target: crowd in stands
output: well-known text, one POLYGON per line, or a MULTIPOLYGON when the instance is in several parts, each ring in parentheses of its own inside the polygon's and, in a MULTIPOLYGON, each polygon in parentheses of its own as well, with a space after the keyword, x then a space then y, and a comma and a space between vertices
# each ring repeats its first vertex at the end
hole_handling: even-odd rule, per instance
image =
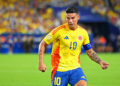
MULTIPOLYGON (((47 5, 43 2, 45 1, 49 2, 50 0, 17 0, 0 0, 0 46, 6 43, 7 41, 10 45, 9 44, 10 52, 12 52, 14 50, 12 49, 15 44, 19 42, 22 42, 23 46, 25 52, 29 52, 31 50, 28 48, 32 48, 33 47, 29 45, 33 45, 33 42, 29 43, 30 42, 28 41, 33 39, 33 37, 25 36, 20 38, 20 36, 13 36, 14 33, 31 34, 44 34, 50 32, 53 28, 58 26, 59 24, 60 26, 60 21, 55 16, 53 12, 53 9, 49 8, 45 6, 41 7, 40 3, 41 4, 47 5), (4 34, 7 33, 9 34, 9 36, 5 36, 1 35, 4 34), (39 4, 40 6, 38 9, 39 4)), ((40 39, 34 39, 35 43, 36 41, 40 42, 42 40, 40 39)))
POLYGON ((120 0, 111 0, 107 1, 109 0, 84 0, 82 4, 80 5, 83 6, 87 6, 92 8, 92 12, 94 13, 98 13, 103 16, 105 17, 111 22, 115 25, 119 27, 120 29, 120 0), (111 2, 111 5, 110 6, 108 5, 109 1, 112 1, 111 2))
MULTIPOLYGON (((90 39, 90 43, 92 45, 93 48, 96 52, 113 52, 114 50, 113 46, 112 46, 112 43, 107 41, 107 39, 105 38, 105 36, 99 34, 97 36, 94 36, 94 34, 90 26, 85 26, 85 25, 82 25, 80 24, 81 26, 84 27, 87 31, 89 36, 89 39, 90 39)), ((120 40, 120 39, 119 40, 120 40)), ((120 41, 119 41, 120 42, 120 41)))
POLYGON ((54 16, 53 11, 51 8, 45 8, 45 7, 38 9, 35 8, 36 5, 35 4, 33 5, 29 5, 29 1, 31 0, 19 0, 21 1, 17 0, 0 0, 1 1, 0 4, 0 34, 7 32, 11 33, 18 32, 26 34, 27 33, 31 33, 29 34, 36 33, 44 33, 48 32, 53 28, 59 25, 60 24, 56 17, 54 16))
MULTIPOLYGON (((25 52, 30 52, 31 49, 28 48, 32 48, 35 40, 31 35, 30 37, 26 36, 22 37, 22 39, 19 37, 21 36, 15 37, 12 36, 13 33, 32 34, 44 34, 49 32, 54 28, 65 22, 65 11, 61 11, 59 14, 59 16, 56 16, 55 13, 52 8, 45 6, 48 5, 50 2, 50 0, 12 0, 0 0, 0 47, 3 42, 9 42, 10 46, 10 52, 14 51, 12 49, 12 48, 15 43, 20 41, 21 42, 24 44, 23 47, 25 52), (3 33, 8 33, 10 34, 7 38, 1 35, 1 34, 5 34, 3 33), (29 47, 30 46, 32 47, 29 47)), ((98 13, 102 15, 107 17, 112 23, 120 27, 120 15, 107 8, 102 0, 70 0, 74 2, 71 3, 79 2, 78 1, 80 2, 76 4, 78 4, 81 6, 85 6, 93 8, 92 12, 98 13)), ((96 51, 101 52, 112 52, 113 50, 112 46, 111 48, 111 44, 106 45, 106 38, 102 37, 104 36, 98 36, 100 37, 93 38, 93 39, 95 46, 96 51), (97 46, 101 46, 100 48, 97 46)), ((116 10, 120 11, 120 4, 116 3, 114 6, 116 10)), ((69 0, 57 0, 60 1, 66 2, 69 0)), ((119 47, 119 43, 120 37, 118 37, 118 45, 119 47)), ((88 29, 88 32, 91 33, 93 32, 88 29)), ((40 39, 37 41, 39 42, 42 40, 40 39)), ((116 0, 111 0, 114 1, 116 0)), ((51 0, 53 1, 55 0, 51 0)))
MULTIPOLYGON (((97 13, 101 15, 107 19, 109 19, 107 20, 113 24, 118 27, 119 31, 118 33, 120 34, 120 0, 80 0, 79 3, 80 6, 84 6, 90 8, 92 8, 92 12, 95 13, 97 13)), ((104 43, 104 46, 100 47, 98 47, 98 50, 95 50, 100 52, 105 51, 111 51, 109 52, 113 51, 112 44, 111 43, 107 43, 107 46, 106 43, 104 43)), ((117 38, 117 42, 116 47, 119 49, 117 49, 119 52, 120 42, 120 35, 119 34, 117 38)), ((97 36, 99 37, 95 37, 94 40, 97 39, 97 42, 94 44, 99 45, 99 43, 102 43, 98 40, 102 38, 103 40, 103 37, 97 36)))

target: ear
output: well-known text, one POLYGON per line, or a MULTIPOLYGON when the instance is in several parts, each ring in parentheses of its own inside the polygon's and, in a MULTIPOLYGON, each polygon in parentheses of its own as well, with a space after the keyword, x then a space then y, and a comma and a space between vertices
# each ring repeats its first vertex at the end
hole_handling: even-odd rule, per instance
POLYGON ((80 19, 80 15, 78 14, 77 13, 78 19, 79 20, 80 19))

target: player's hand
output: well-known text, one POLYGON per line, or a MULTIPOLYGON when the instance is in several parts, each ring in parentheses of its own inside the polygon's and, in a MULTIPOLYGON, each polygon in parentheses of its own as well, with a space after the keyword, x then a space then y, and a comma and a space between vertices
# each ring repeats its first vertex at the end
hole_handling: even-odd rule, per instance
POLYGON ((100 64, 102 68, 103 69, 107 69, 109 65, 107 62, 101 61, 100 60, 100 64))
POLYGON ((44 64, 40 64, 39 66, 39 70, 43 72, 47 71, 46 70, 46 65, 44 64))

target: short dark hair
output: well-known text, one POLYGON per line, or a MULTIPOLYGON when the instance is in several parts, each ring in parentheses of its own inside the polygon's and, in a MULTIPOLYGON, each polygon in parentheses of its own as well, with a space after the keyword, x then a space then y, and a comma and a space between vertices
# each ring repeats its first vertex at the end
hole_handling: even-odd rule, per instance
POLYGON ((78 13, 78 9, 76 7, 70 6, 72 7, 68 7, 66 10, 66 13, 78 13))

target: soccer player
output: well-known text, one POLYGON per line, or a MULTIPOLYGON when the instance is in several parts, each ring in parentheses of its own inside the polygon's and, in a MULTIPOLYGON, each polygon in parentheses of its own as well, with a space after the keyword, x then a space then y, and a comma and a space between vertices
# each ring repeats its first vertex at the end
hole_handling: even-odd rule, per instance
POLYGON ((59 26, 51 31, 42 41, 39 46, 39 70, 43 72, 47 71, 46 70, 46 66, 43 61, 44 51, 45 51, 45 47, 51 43, 53 43, 51 56, 52 72, 51 80, 52 86, 67 86, 68 84, 68 83, 72 86, 87 86, 87 81, 86 77, 83 72, 80 65, 80 61, 81 47, 83 45, 85 50, 86 50, 87 55, 95 62, 99 64, 102 68, 103 69, 107 69, 109 64, 106 62, 105 62, 98 57, 96 53, 92 48, 90 44, 90 43, 87 31, 83 28, 77 24, 80 17, 79 12, 78 14, 78 9, 74 7, 70 7, 66 9, 66 19, 67 23, 59 26))

